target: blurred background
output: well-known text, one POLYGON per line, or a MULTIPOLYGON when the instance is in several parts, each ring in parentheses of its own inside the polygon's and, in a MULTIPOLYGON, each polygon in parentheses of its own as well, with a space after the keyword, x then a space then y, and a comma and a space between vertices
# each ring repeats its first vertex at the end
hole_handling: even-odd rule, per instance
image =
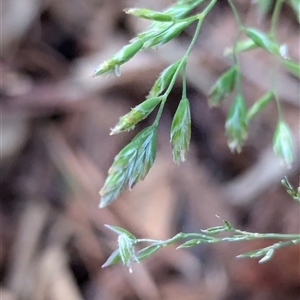
MULTIPOLYGON (((232 63, 231 59, 223 55, 224 49, 232 44, 236 31, 235 22, 226 1, 220 0, 205 21, 188 65, 188 97, 191 103, 192 121, 192 142, 187 162, 178 166, 173 163, 169 141, 170 123, 181 96, 181 85, 179 80, 168 100, 159 129, 157 159, 145 181, 140 183, 130 192, 124 192, 110 207, 99 209, 99 192, 115 154, 143 127, 153 120, 152 116, 131 132, 111 137, 110 130, 129 109, 143 100, 160 72, 167 66, 183 55, 193 34, 194 26, 189 28, 175 40, 155 50, 144 51, 121 67, 121 77, 111 75, 92 78, 94 68, 117 51, 139 32, 148 26, 149 22, 126 15, 122 9, 129 7, 148 7, 159 11, 172 4, 171 0, 158 1, 76 0, 3 0, 1 16, 1 205, 0 291, 2 300, 160 300, 286 300, 300 299, 299 246, 281 248, 269 262, 262 264, 250 259, 235 259, 238 254, 269 245, 271 241, 263 240, 231 244, 201 245, 185 250, 175 250, 176 245, 162 249, 139 264, 134 264, 132 275, 121 263, 102 269, 102 265, 117 246, 117 236, 105 228, 104 224, 118 225, 127 229, 138 237, 166 239, 181 231, 196 231, 221 224, 216 214, 230 221, 237 228, 251 231, 291 233, 299 232, 299 207, 287 194, 279 182, 285 174, 296 187, 299 181, 299 81, 286 70, 279 68, 276 84, 286 120, 294 132, 296 160, 291 168, 286 168, 272 153, 272 137, 277 119, 276 105, 272 102, 251 124, 249 137, 241 154, 230 154, 224 133, 224 122, 232 98, 227 99, 220 108, 208 109, 206 96, 212 84, 232 63)), ((241 55, 244 95, 249 106, 269 89, 274 63, 271 56, 261 50, 255 50, 241 55)), ((293 11, 288 6, 284 6, 278 33, 279 42, 288 44, 288 55, 295 60, 299 60, 299 25, 293 11)), ((268 30, 270 23, 269 14, 264 15, 252 1, 241 0, 236 2, 242 18, 246 24, 268 30)))

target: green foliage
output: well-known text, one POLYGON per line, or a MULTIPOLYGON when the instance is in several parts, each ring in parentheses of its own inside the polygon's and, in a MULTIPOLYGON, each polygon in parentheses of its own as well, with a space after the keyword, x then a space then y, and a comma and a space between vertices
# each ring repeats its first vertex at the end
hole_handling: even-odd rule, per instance
MULTIPOLYGON (((155 121, 152 126, 145 129, 140 133, 126 146, 125 146, 115 158, 113 163, 108 172, 108 175, 103 187, 100 192, 101 198, 100 207, 104 207, 116 199, 121 192, 127 187, 130 189, 139 181, 144 179, 152 166, 155 159, 156 151, 156 133, 160 118, 165 104, 179 74, 186 66, 187 60, 198 35, 203 19, 216 2, 216 0, 212 0, 209 4, 201 13, 185 18, 191 9, 204 1, 189 1, 188 3, 179 1, 172 7, 166 10, 163 14, 172 16, 172 21, 158 21, 162 16, 153 11, 142 9, 128 9, 127 12, 141 15, 157 19, 150 25, 148 30, 136 36, 129 45, 125 46, 110 59, 101 64, 95 71, 95 75, 99 75, 114 70, 134 56, 139 50, 163 44, 172 39, 193 22, 198 21, 194 37, 185 55, 178 61, 172 64, 163 71, 155 82, 146 100, 132 109, 129 113, 122 117, 116 126, 112 129, 111 134, 114 134, 133 129, 136 124, 147 117, 155 108, 158 104, 159 107, 155 121)), ((172 125, 171 134, 171 142, 173 146, 173 156, 176 163, 184 160, 189 147, 191 119, 190 114, 189 104, 187 99, 183 99, 180 103, 172 125), (178 120, 181 116, 185 120, 178 120)))
POLYGON ((98 67, 96 69, 94 72, 94 76, 102 75, 115 69, 129 60, 136 54, 140 51, 143 46, 143 45, 142 41, 138 40, 134 40, 131 44, 125 46, 111 58, 108 60, 104 62, 98 67))
POLYGON ((107 178, 101 191, 100 190, 101 200, 100 207, 104 207, 117 198, 118 195, 127 187, 131 189, 137 182, 144 179, 154 162, 156 154, 156 128, 152 126, 146 128, 137 135, 131 142, 131 143, 124 147, 115 158, 113 163, 109 170, 107 178))
MULTIPOLYGON (((218 0, 178 1, 163 12, 159 12, 145 8, 129 8, 124 11, 137 17, 145 18, 153 21, 146 31, 139 34, 127 45, 109 59, 100 65, 95 71, 95 75, 100 75, 112 71, 118 71, 119 67, 130 59, 137 53, 143 49, 161 45, 173 39, 192 23, 198 21, 194 36, 186 53, 181 59, 175 62, 162 71, 153 85, 146 100, 142 102, 121 118, 117 125, 112 129, 111 134, 115 134, 133 129, 137 123, 146 118, 159 105, 157 115, 151 131, 156 132, 163 109, 169 95, 180 72, 184 74, 189 55, 200 31, 201 25, 203 20, 214 6, 218 0), (206 2, 206 7, 199 13, 189 16, 188 14, 196 7, 206 2)), ((268 92, 255 102, 253 106, 247 109, 242 91, 240 67, 237 56, 241 52, 259 48, 267 51, 283 64, 290 72, 299 77, 300 65, 290 60, 285 57, 285 46, 279 46, 274 34, 281 7, 281 0, 277 0, 273 13, 271 31, 265 33, 256 28, 246 27, 242 24, 240 18, 232 0, 228 0, 237 22, 238 28, 238 33, 244 31, 249 38, 241 41, 237 38, 233 47, 226 50, 226 55, 232 55, 234 64, 227 71, 222 74, 211 88, 208 97, 208 105, 217 106, 232 93, 236 91, 236 95, 228 113, 225 125, 229 148, 233 151, 240 152, 243 144, 248 134, 248 122, 254 118, 274 98, 280 110, 280 104, 277 98, 275 89, 268 92)), ((155 146, 154 135, 149 139, 150 143, 138 150, 134 148, 144 144, 139 135, 117 155, 101 192, 101 208, 117 198, 127 185, 130 189, 137 182, 145 177, 152 165, 155 158, 155 146)), ((189 104, 185 94, 174 116, 171 129, 171 143, 173 147, 173 157, 175 164, 184 161, 189 148, 191 121, 189 104)), ((288 164, 292 164, 292 137, 281 117, 274 135, 274 151, 288 164)), ((258 8, 264 13, 270 10, 272 1, 258 1, 258 8)), ((184 90, 186 85, 186 77, 182 76, 184 90)), ((294 0, 289 3, 295 6, 294 0)))
POLYGON ((154 245, 156 244, 152 245, 151 245, 142 249, 143 250, 138 251, 136 255, 138 260, 139 261, 140 261, 148 257, 153 254, 159 249, 163 246, 159 245, 154 245))
MULTIPOLYGON (((153 124, 138 133, 134 139, 119 152, 110 168, 104 185, 100 192, 101 198, 100 207, 105 207, 118 197, 121 192, 127 188, 131 189, 137 182, 144 179, 154 162, 156 154, 156 136, 159 123, 165 104, 172 89, 180 74, 182 75, 182 98, 173 118, 170 133, 170 141, 173 148, 173 161, 178 164, 184 161, 188 153, 191 134, 191 119, 190 106, 186 93, 186 68, 189 56, 200 32, 201 24, 218 0, 177 0, 174 4, 162 12, 155 11, 145 8, 129 8, 124 11, 134 16, 152 21, 149 27, 135 37, 126 45, 109 59, 105 61, 96 68, 94 75, 98 76, 109 72, 115 72, 118 76, 120 66, 130 60, 139 52, 145 49, 163 45, 176 37, 193 23, 197 23, 193 38, 184 56, 163 70, 154 83, 147 98, 125 115, 121 117, 117 125, 112 129, 111 134, 115 134, 133 129, 137 123, 145 119, 158 107, 157 113, 153 124), (200 8, 200 12, 190 15, 194 8, 200 8)), ((241 52, 257 49, 268 52, 274 58, 275 66, 281 62, 291 73, 300 79, 300 64, 291 60, 287 57, 287 46, 278 42, 276 38, 276 30, 279 21, 283 0, 258 0, 256 5, 262 17, 271 12, 271 23, 270 30, 265 32, 257 28, 248 27, 243 24, 233 0, 227 0, 237 24, 237 34, 234 44, 224 51, 226 55, 232 58, 232 65, 216 81, 208 93, 208 106, 219 106, 230 94, 234 95, 226 120, 225 129, 230 150, 240 152, 248 133, 248 123, 266 107, 272 100, 276 101, 278 109, 278 122, 274 133, 273 144, 274 151, 286 164, 291 165, 293 160, 293 142, 291 132, 283 117, 274 79, 272 88, 255 102, 250 108, 246 108, 246 102, 243 95, 241 69, 239 62, 239 56, 241 52), (247 34, 247 39, 240 40, 241 33, 247 34)), ((178 248, 184 248, 203 243, 215 243, 225 241, 232 242, 262 238, 279 239, 283 240, 268 247, 243 254, 237 257, 248 257, 252 258, 261 257, 260 262, 268 261, 277 249, 292 244, 300 243, 300 234, 291 235, 279 234, 263 234, 247 232, 236 229, 227 221, 223 220, 223 226, 217 226, 204 230, 200 233, 179 233, 169 240, 161 241, 146 239, 138 239, 124 229, 114 226, 106 226, 118 234, 118 247, 111 255, 102 267, 121 261, 131 269, 131 264, 136 261, 141 261, 162 247, 186 239, 178 248), (151 243, 146 247, 136 251, 136 245, 140 243, 151 243), (218 233, 228 233, 228 237, 218 237, 218 233)), ((290 195, 296 200, 300 202, 300 191, 295 191, 285 178, 282 182, 290 195)), ((299 0, 287 0, 286 2, 294 11, 298 20, 300 16, 300 5, 299 0)))
POLYGON ((259 112, 263 110, 263 109, 271 100, 275 98, 273 90, 265 94, 254 103, 252 107, 250 107, 247 113, 247 120, 248 122, 256 116, 259 112))
POLYGON ((271 53, 276 55, 279 54, 279 48, 278 44, 269 37, 269 36, 262 32, 254 28, 245 28, 245 32, 247 35, 255 44, 271 53))
POLYGON ((266 233, 257 233, 239 230, 226 220, 223 220, 223 226, 212 227, 202 231, 202 233, 178 233, 173 238, 166 240, 138 239, 131 239, 132 234, 127 235, 123 233, 119 234, 118 242, 118 247, 107 260, 102 267, 105 267, 116 263, 122 260, 123 263, 129 267, 130 272, 132 271, 131 264, 135 261, 141 261, 154 253, 162 247, 176 243, 178 244, 177 249, 192 247, 201 244, 207 244, 225 242, 231 242, 248 241, 258 239, 280 240, 267 247, 258 249, 238 255, 237 258, 260 258, 259 263, 263 263, 268 261, 278 249, 291 245, 300 244, 300 234, 288 234, 266 233), (136 253, 135 248, 140 244, 144 244, 146 243, 151 244, 136 253), (227 233, 227 236, 219 236, 220 233, 227 233), (180 240, 188 240, 180 244, 180 240))
POLYGON ((144 8, 131 8, 129 9, 125 9, 124 11, 128 14, 134 15, 134 16, 138 17, 155 21, 164 22, 169 22, 173 21, 173 16, 167 13, 162 13, 152 10, 144 8))

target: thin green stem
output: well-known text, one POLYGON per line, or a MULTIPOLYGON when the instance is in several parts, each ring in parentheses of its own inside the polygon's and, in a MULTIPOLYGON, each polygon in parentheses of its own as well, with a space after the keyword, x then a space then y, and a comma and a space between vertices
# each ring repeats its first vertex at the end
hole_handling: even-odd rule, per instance
MULTIPOLYGON (((235 233, 235 235, 228 237, 216 237, 211 235, 199 233, 178 233, 173 237, 165 241, 161 240, 145 239, 137 239, 135 243, 148 243, 160 245, 164 246, 172 244, 182 239, 187 239, 185 238, 194 239, 198 239, 204 242, 214 243, 227 241, 230 240, 231 242, 236 241, 246 240, 263 239, 274 239, 289 240, 293 243, 300 243, 300 234, 289 234, 267 233, 261 233, 249 232, 236 229, 232 229, 227 231, 235 233), (234 238, 235 237, 238 239, 234 240, 234 238)), ((281 243, 286 243, 285 241, 281 243)))
POLYGON ((282 110, 278 96, 278 95, 274 90, 274 97, 276 102, 278 114, 278 119, 281 121, 283 119, 283 115, 282 110))
POLYGON ((248 236, 254 239, 300 239, 300 234, 288 234, 270 233, 256 233, 244 231, 236 229, 231 230, 235 233, 241 234, 247 236, 248 236))
POLYGON ((271 85, 274 96, 274 98, 276 102, 278 115, 278 119, 281 120, 282 120, 283 116, 281 105, 278 97, 277 88, 276 81, 277 83, 277 75, 279 71, 279 68, 280 62, 278 58, 279 57, 275 57, 275 65, 273 68, 271 78, 271 85))
POLYGON ((216 4, 217 0, 211 0, 210 4, 202 11, 203 12, 198 15, 201 16, 203 18, 205 17, 214 6, 216 4))
POLYGON ((222 240, 222 238, 212 236, 204 234, 198 233, 178 233, 173 237, 167 240, 163 241, 164 240, 143 239, 138 239, 134 242, 137 244, 138 243, 149 243, 157 245, 165 246, 170 245, 178 241, 183 239, 190 238, 201 239, 202 241, 211 242, 209 243, 216 242, 221 242, 222 240))
POLYGON ((240 17, 236 8, 232 0, 228 0, 228 2, 233 12, 237 25, 237 31, 236 36, 234 41, 233 50, 233 54, 232 52, 234 64, 237 66, 237 83, 236 81, 237 90, 238 94, 242 95, 242 86, 241 69, 240 64, 238 58, 237 51, 237 47, 240 35, 243 29, 243 25, 241 21, 240 17))
POLYGON ((171 91, 182 68, 187 62, 188 57, 191 52, 199 34, 200 30, 203 20, 216 3, 218 1, 216 0, 212 0, 206 8, 199 14, 197 16, 198 21, 196 29, 194 35, 190 44, 185 54, 181 60, 176 70, 168 87, 168 88, 162 96, 163 100, 161 101, 159 109, 154 122, 153 125, 157 127, 163 111, 164 106, 166 102, 167 98, 171 91))
POLYGON ((166 102, 167 98, 165 95, 161 102, 159 108, 155 119, 153 123, 153 125, 154 127, 158 127, 160 118, 161 118, 162 113, 166 102))
POLYGON ((240 18, 239 14, 232 0, 228 0, 228 2, 232 10, 236 21, 238 26, 238 30, 240 31, 243 30, 243 25, 240 18))
MULTIPOLYGON (((274 8, 271 20, 270 36, 272 39, 276 39, 276 32, 283 3, 283 0, 277 0, 274 8)), ((278 57, 274 57, 276 58, 274 70, 272 70, 272 78, 271 83, 274 94, 278 112, 278 119, 281 120, 282 118, 282 111, 278 95, 276 92, 276 78, 278 73, 279 63, 280 63, 278 57)))
POLYGON ((162 96, 162 100, 157 114, 153 125, 157 127, 162 114, 164 106, 166 102, 167 98, 171 91, 175 83, 179 73, 185 63, 186 65, 187 58, 192 49, 200 30, 202 22, 202 19, 200 19, 199 18, 197 27, 195 31, 194 36, 185 54, 181 60, 176 70, 168 87, 168 88, 162 96))
POLYGON ((271 20, 271 24, 270 35, 274 40, 276 36, 276 31, 279 20, 280 14, 282 8, 283 2, 283 0, 277 0, 273 12, 271 20))
POLYGON ((186 75, 186 63, 183 67, 182 76, 182 99, 186 99, 187 97, 187 90, 186 75))
MULTIPOLYGON (((187 62, 188 57, 196 41, 200 31, 201 26, 203 21, 203 17, 199 18, 195 32, 192 40, 185 54, 181 60, 174 74, 170 84, 164 95, 169 95, 176 81, 177 77, 179 73, 182 68, 187 62)), ((212 1, 215 2, 216 2, 216 0, 212 1)))

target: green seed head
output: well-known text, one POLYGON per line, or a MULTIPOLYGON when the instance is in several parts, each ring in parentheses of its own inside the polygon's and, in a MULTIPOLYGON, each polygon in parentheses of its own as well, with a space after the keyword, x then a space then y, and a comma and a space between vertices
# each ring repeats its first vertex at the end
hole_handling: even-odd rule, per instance
POLYGON ((180 162, 184 162, 189 148, 191 133, 191 122, 190 107, 188 99, 183 98, 180 102, 173 119, 171 127, 171 136, 170 140, 172 145, 173 151, 173 159, 175 163, 179 164, 180 162))
POLYGON ((111 58, 108 60, 104 62, 96 68, 94 72, 94 76, 102 75, 103 74, 112 71, 116 70, 119 66, 123 64, 129 60, 138 52, 139 52, 143 45, 143 41, 136 39, 130 44, 125 46, 119 51, 111 58))
POLYGON ((195 8, 206 0, 200 0, 194 1, 177 1, 177 3, 171 6, 171 7, 164 11, 164 12, 169 14, 170 15, 175 19, 180 19, 184 17, 195 8))
POLYGON ((228 145, 231 151, 235 151, 240 152, 244 141, 247 137, 248 132, 247 130, 248 126, 246 112, 246 107, 245 102, 242 96, 238 94, 235 99, 229 111, 226 122, 225 126, 226 130, 226 134, 228 138, 228 145))
POLYGON ((173 77, 173 76, 177 69, 180 62, 180 60, 167 67, 167 68, 160 74, 158 78, 155 82, 152 88, 149 93, 149 96, 147 97, 155 97, 160 95, 169 85, 173 77))
POLYGON ((177 36, 194 21, 196 20, 192 18, 184 20, 180 21, 179 21, 170 26, 165 30, 161 32, 155 36, 153 38, 146 41, 145 42, 143 46, 144 50, 146 48, 152 48, 152 47, 164 44, 168 42, 177 36))
POLYGON ((130 14, 138 17, 155 21, 164 22, 168 22, 173 21, 173 20, 172 16, 166 13, 163 13, 156 11, 144 8, 132 8, 128 9, 123 10, 128 14, 130 14))
POLYGON ((237 70, 236 66, 234 66, 228 70, 220 76, 220 77, 212 87, 209 93, 208 100, 209 105, 212 106, 217 106, 227 95, 233 91, 235 84, 236 80, 237 70))
POLYGON ((282 120, 279 120, 277 125, 276 128, 273 139, 273 148, 275 153, 284 160, 285 163, 289 166, 292 164, 293 160, 293 139, 291 131, 287 123, 282 120))
POLYGON ((120 120, 116 126, 111 130, 111 135, 113 135, 119 133, 123 131, 128 131, 134 128, 134 126, 142 120, 146 118, 155 108, 159 103, 162 99, 159 97, 153 97, 155 98, 150 98, 146 100, 137 106, 132 109, 129 113, 124 116, 120 118, 120 120))
POLYGON ((271 91, 264 95, 254 103, 247 113, 247 120, 249 121, 253 118, 261 111, 262 111, 265 106, 273 99, 274 99, 274 93, 271 91))
POLYGON ((137 261, 136 255, 135 254, 133 241, 125 234, 121 234, 118 238, 119 250, 120 256, 123 263, 125 265, 129 268, 130 272, 132 272, 131 266, 132 262, 137 261))

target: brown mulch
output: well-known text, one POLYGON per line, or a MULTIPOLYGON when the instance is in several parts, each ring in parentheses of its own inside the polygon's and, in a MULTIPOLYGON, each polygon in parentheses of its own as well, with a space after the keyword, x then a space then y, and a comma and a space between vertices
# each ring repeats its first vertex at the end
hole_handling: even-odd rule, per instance
MULTIPOLYGON (((121 68, 122 77, 108 76, 92 78, 93 69, 116 51, 148 24, 122 13, 125 7, 134 6, 161 9, 173 1, 63 0, 22 0, 3 0, 1 68, 1 205, 0 292, 2 300, 133 300, 137 299, 194 300, 298 300, 300 285, 300 247, 296 246, 280 249, 268 263, 261 264, 249 259, 235 259, 238 254, 269 245, 270 241, 264 240, 231 244, 203 245, 185 250, 176 250, 176 245, 164 248, 142 262, 133 265, 133 273, 120 263, 106 268, 100 268, 116 247, 117 236, 105 228, 104 224, 118 225, 141 237, 167 239, 179 232, 195 232, 221 224, 216 215, 229 220, 237 227, 248 231, 292 233, 300 232, 299 205, 290 198, 279 182, 286 174, 295 187, 299 183, 300 155, 290 169, 285 168, 273 154, 271 143, 277 117, 276 104, 271 103, 250 127, 249 137, 241 154, 230 154, 224 133, 224 124, 230 101, 226 101, 220 108, 208 109, 206 95, 211 85, 232 62, 222 54, 225 48, 233 42, 235 31, 235 23, 225 1, 220 1, 204 23, 199 39, 190 58, 188 77, 188 95, 192 110, 192 142, 187 162, 178 166, 172 162, 169 134, 171 119, 181 95, 181 86, 179 81, 170 96, 159 129, 157 158, 149 175, 130 192, 124 192, 110 207, 99 209, 99 192, 114 156, 142 127, 154 120, 152 115, 134 131, 115 136, 109 136, 110 128, 132 107, 144 99, 157 75, 167 65, 180 57, 187 47, 192 32, 188 30, 177 39, 155 51, 144 51, 121 68)), ((249 106, 270 87, 270 72, 273 63, 268 54, 256 50, 240 56, 244 82, 243 89, 249 106)), ((286 119, 293 131, 296 140, 295 153, 299 154, 299 81, 285 70, 280 69, 278 77, 278 91, 286 119)), ((278 35, 281 41, 288 43, 290 57, 299 59, 299 27, 291 11, 286 6, 278 35)), ((258 18, 255 6, 248 1, 240 0, 239 4, 243 19, 249 24, 268 28, 270 20, 258 18)))

